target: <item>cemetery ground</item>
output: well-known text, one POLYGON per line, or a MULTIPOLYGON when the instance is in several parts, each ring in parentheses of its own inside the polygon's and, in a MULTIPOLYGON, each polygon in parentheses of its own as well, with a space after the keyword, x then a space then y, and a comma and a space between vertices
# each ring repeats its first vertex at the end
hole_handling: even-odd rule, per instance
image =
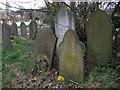
MULTIPOLYGON (((112 59, 108 59, 108 63, 104 66, 97 66, 90 72, 89 73, 91 74, 86 73, 86 76, 83 82, 79 82, 79 83, 61 81, 61 82, 57 80, 57 78, 59 75, 59 73, 57 69, 51 69, 50 71, 44 72, 37 72, 34 68, 34 67, 33 63, 31 59, 31 55, 33 51, 34 47, 34 40, 30 40, 26 37, 13 37, 15 38, 11 38, 12 42, 12 49, 2 51, 2 87, 5 88, 5 87, 8 88, 115 88, 119 86, 119 82, 116 80, 120 77, 119 76, 116 70, 117 69, 112 68, 112 59)), ((1 40, 0 42, 1 44, 1 40)))

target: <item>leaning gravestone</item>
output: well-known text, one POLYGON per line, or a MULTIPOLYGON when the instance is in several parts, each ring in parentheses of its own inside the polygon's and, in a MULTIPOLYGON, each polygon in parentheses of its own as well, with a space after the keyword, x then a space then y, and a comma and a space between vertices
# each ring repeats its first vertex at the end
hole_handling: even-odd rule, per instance
POLYGON ((83 59, 85 51, 85 47, 83 43, 79 41, 79 39, 77 35, 74 30, 69 29, 65 34, 63 41, 63 42, 60 43, 58 47, 59 59, 59 65, 60 75, 64 75, 62 76, 72 79, 76 81, 83 81, 84 79, 84 61, 83 59))
POLYGON ((35 49, 33 53, 33 58, 36 65, 37 63, 37 67, 40 68, 38 69, 43 71, 50 70, 51 65, 53 57, 54 51, 56 40, 56 39, 55 35, 54 35, 52 30, 50 28, 46 27, 45 26, 42 30, 37 33, 35 41, 35 49))
POLYGON ((21 36, 27 36, 26 27, 25 23, 23 22, 21 22, 20 26, 21 36))
POLYGON ((14 22, 13 22, 10 29, 11 29, 11 34, 17 36, 18 36, 17 24, 14 22))
POLYGON ((60 9, 57 13, 54 19, 55 25, 55 33, 58 39, 57 44, 57 49, 58 47, 58 46, 63 40, 64 35, 66 31, 70 28, 73 30, 75 30, 74 16, 70 10, 66 7, 64 7, 60 8, 60 9))
POLYGON ((87 39, 88 55, 88 63, 93 66, 96 65, 100 64, 104 64, 108 61, 105 59, 107 59, 111 58, 112 54, 112 32, 113 28, 112 23, 110 18, 104 11, 100 10, 97 10, 91 14, 87 24, 87 39))
POLYGON ((5 49, 10 49, 11 47, 11 42, 10 37, 11 35, 10 30, 10 26, 4 21, 3 20, 2 29, 2 48, 5 49))
POLYGON ((30 39, 35 39, 37 31, 37 24, 35 20, 31 21, 31 22, 29 26, 31 27, 29 27, 30 29, 30 34, 29 32, 30 39))

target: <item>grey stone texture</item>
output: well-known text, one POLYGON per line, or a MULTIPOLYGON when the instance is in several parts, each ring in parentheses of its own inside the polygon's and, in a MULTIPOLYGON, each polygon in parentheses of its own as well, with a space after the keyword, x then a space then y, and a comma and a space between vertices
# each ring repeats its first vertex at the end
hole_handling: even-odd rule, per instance
POLYGON ((33 53, 33 59, 34 61, 37 65, 39 69, 43 71, 50 70, 53 58, 54 51, 55 47, 56 39, 55 35, 54 35, 52 30, 50 29, 52 28, 47 27, 43 27, 45 28, 41 28, 43 29, 37 33, 35 41, 35 49, 33 53))
POLYGON ((11 30, 11 34, 17 36, 18 36, 17 24, 14 22, 13 22, 10 29, 11 30))
POLYGON ((88 55, 88 64, 90 65, 94 65, 92 66, 96 65, 101 64, 106 64, 107 60, 107 59, 111 58, 112 54, 112 32, 113 28, 112 23, 110 18, 104 11, 100 10, 97 10, 95 11, 91 14, 87 23, 87 39, 88 55))
POLYGON ((2 48, 5 49, 10 49, 11 48, 11 44, 10 35, 11 37, 10 27, 6 22, 3 22, 2 25, 2 48))
POLYGON ((66 7, 64 6, 65 7, 61 7, 60 9, 56 14, 55 19, 54 17, 55 27, 55 33, 58 39, 57 44, 57 49, 58 47, 58 46, 63 40, 64 35, 66 31, 70 28, 70 29, 75 30, 75 26, 74 17, 73 13, 66 7))
POLYGON ((21 36, 27 36, 26 26, 24 22, 21 22, 20 26, 21 36))
POLYGON ((29 26, 30 32, 29 34, 30 38, 31 39, 35 39, 37 31, 37 24, 35 20, 32 20, 29 26))
POLYGON ((75 31, 74 31, 70 29, 65 33, 63 41, 59 44, 58 48, 59 58, 59 65, 60 75, 64 76, 65 77, 69 78, 76 81, 83 81, 84 79, 84 59, 83 59, 85 51, 85 47, 83 43, 79 41, 79 39, 75 31))

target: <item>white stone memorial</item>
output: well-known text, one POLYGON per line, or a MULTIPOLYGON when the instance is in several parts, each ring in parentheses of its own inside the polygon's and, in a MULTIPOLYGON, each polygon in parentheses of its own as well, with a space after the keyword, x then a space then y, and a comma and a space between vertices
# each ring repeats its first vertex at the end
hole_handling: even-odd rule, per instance
POLYGON ((68 8, 64 6, 65 7, 61 7, 60 9, 56 14, 55 19, 54 17, 55 27, 55 33, 58 39, 57 44, 57 49, 58 47, 58 46, 63 40, 64 35, 66 31, 70 28, 70 29, 75 30, 74 16, 70 10, 68 9, 70 8, 68 8))

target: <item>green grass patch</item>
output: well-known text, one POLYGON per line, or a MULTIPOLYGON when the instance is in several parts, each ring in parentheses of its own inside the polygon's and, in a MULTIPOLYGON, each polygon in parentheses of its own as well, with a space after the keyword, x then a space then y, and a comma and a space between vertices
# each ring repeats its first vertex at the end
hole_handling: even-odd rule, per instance
POLYGON ((18 26, 17 29, 20 29, 20 26, 18 26))
POLYGON ((30 31, 29 28, 26 28, 27 33, 31 32, 30 31))
MULTIPOLYGON (((17 73, 24 76, 31 75, 32 71, 34 68, 33 62, 31 60, 31 54, 30 54, 33 50, 34 48, 33 41, 27 39, 29 38, 25 37, 18 37, 20 38, 14 37, 12 40, 12 48, 8 50, 3 50, 2 53, 2 70, 3 88, 8 86, 10 82, 16 78, 18 78, 17 73)), ((94 68, 93 69, 89 74, 88 76, 85 76, 85 78, 84 82, 82 82, 84 88, 88 88, 93 85, 95 85, 95 83, 100 84, 96 87, 99 88, 116 88, 115 85, 115 79, 119 77, 120 75, 116 74, 115 70, 114 70, 111 68, 113 60, 112 59, 108 59, 108 63, 106 65, 102 66, 99 65, 94 68)), ((37 79, 39 79, 41 80, 47 76, 46 72, 39 72, 37 75, 37 79)), ((54 78, 54 76, 52 76, 45 82, 49 84, 49 81, 51 77, 54 78)), ((55 80, 52 81, 54 82, 50 82, 56 85, 57 84, 55 80)), ((35 86, 33 85, 33 87, 37 87, 35 86)))
POLYGON ((89 76, 89 80, 92 80, 92 82, 96 82, 100 84, 99 87, 100 88, 116 88, 115 83, 115 78, 119 77, 118 76, 118 74, 116 74, 116 73, 111 67, 110 68, 111 64, 106 64, 105 66, 101 66, 99 65, 94 68, 90 73, 89 76))
POLYGON ((7 87, 7 86, 11 80, 14 80, 12 79, 16 78, 16 75, 17 71, 15 70, 18 70, 23 73, 28 74, 30 74, 31 73, 33 68, 33 64, 31 60, 30 61, 30 56, 32 55, 28 54, 33 51, 33 47, 34 47, 32 43, 33 42, 29 40, 25 37, 14 37, 12 40, 12 48, 8 50, 3 50, 2 53, 2 72, 3 72, 2 76, 3 82, 3 87, 7 87))
POLYGON ((11 64, 17 62, 19 62, 20 61, 19 56, 20 58, 20 53, 16 52, 8 55, 7 57, 7 54, 5 58, 4 56, 2 60, 3 60, 3 63, 7 64, 11 64))

